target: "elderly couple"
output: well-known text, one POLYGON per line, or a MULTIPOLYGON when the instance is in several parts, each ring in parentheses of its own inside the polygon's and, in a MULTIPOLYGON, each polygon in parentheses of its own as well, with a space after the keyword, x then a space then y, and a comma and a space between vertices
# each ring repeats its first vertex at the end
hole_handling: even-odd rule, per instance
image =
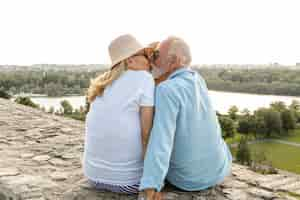
POLYGON ((96 188, 121 193, 132 194, 139 193, 139 199, 163 199, 162 189, 166 183, 172 185, 180 190, 189 191, 202 190, 222 182, 231 170, 232 156, 222 137, 220 126, 209 96, 205 81, 198 73, 189 68, 191 58, 189 46, 182 39, 175 37, 170 37, 160 42, 153 43, 148 46, 142 46, 132 35, 123 35, 110 42, 109 51, 112 62, 110 70, 91 81, 87 97, 90 104, 90 109, 87 115, 83 165, 85 175, 90 183, 96 188))

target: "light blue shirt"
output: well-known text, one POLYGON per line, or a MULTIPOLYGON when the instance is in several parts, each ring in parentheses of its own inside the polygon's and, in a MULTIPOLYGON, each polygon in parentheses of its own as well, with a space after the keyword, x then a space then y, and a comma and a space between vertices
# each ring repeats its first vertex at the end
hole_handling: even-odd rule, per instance
POLYGON ((140 189, 154 188, 159 192, 164 185, 165 178, 172 184, 181 189, 192 191, 204 189, 219 183, 231 172, 232 155, 222 137, 220 126, 214 109, 208 94, 208 90, 205 82, 201 76, 196 72, 188 68, 181 68, 172 73, 167 80, 163 82, 156 88, 155 101, 155 114, 153 127, 151 133, 145 158, 143 175, 141 180, 140 189))

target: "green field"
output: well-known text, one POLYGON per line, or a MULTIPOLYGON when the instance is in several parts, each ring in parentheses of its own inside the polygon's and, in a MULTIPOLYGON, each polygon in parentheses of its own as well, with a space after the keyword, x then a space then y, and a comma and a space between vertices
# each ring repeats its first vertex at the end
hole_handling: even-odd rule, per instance
POLYGON ((282 137, 279 139, 291 142, 300 143, 300 129, 298 129, 296 130, 291 133, 290 134, 290 135, 286 137, 282 137))
MULTIPOLYGON (((260 151, 265 152, 265 154, 267 158, 267 160, 271 161, 274 167, 277 168, 295 173, 300 174, 300 147, 295 147, 290 145, 282 144, 274 142, 260 142, 262 143, 251 144, 250 146, 251 152, 256 152, 254 151, 262 152, 260 151)), ((236 152, 236 148, 231 148, 232 153, 235 154, 236 152)))

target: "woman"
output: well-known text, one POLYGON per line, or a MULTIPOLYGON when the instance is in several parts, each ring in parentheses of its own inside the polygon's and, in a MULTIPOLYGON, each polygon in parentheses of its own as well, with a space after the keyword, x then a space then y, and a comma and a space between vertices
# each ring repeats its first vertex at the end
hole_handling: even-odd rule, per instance
POLYGON ((143 165, 143 157, 146 147, 149 134, 152 127, 154 96, 154 80, 149 72, 150 68, 150 64, 145 53, 150 51, 142 46, 135 38, 130 35, 123 35, 112 41, 109 47, 109 51, 112 63, 110 70, 92 81, 89 88, 87 98, 90 105, 90 109, 87 115, 83 165, 85 175, 89 180, 92 185, 99 189, 105 189, 114 192, 127 193, 129 194, 138 193, 139 182, 142 175, 143 165))

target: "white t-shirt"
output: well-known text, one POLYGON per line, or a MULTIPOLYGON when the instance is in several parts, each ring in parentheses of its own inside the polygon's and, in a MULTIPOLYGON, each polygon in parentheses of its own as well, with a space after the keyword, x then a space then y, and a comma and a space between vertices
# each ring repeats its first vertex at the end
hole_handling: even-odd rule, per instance
POLYGON ((109 86, 105 89, 103 95, 98 97, 91 103, 90 110, 87 115, 86 122, 86 129, 84 151, 83 168, 85 176, 92 180, 108 184, 121 185, 130 185, 139 183, 142 175, 143 167, 140 118, 140 106, 154 106, 154 81, 151 74, 146 71, 138 71, 128 70, 123 74, 109 86))

